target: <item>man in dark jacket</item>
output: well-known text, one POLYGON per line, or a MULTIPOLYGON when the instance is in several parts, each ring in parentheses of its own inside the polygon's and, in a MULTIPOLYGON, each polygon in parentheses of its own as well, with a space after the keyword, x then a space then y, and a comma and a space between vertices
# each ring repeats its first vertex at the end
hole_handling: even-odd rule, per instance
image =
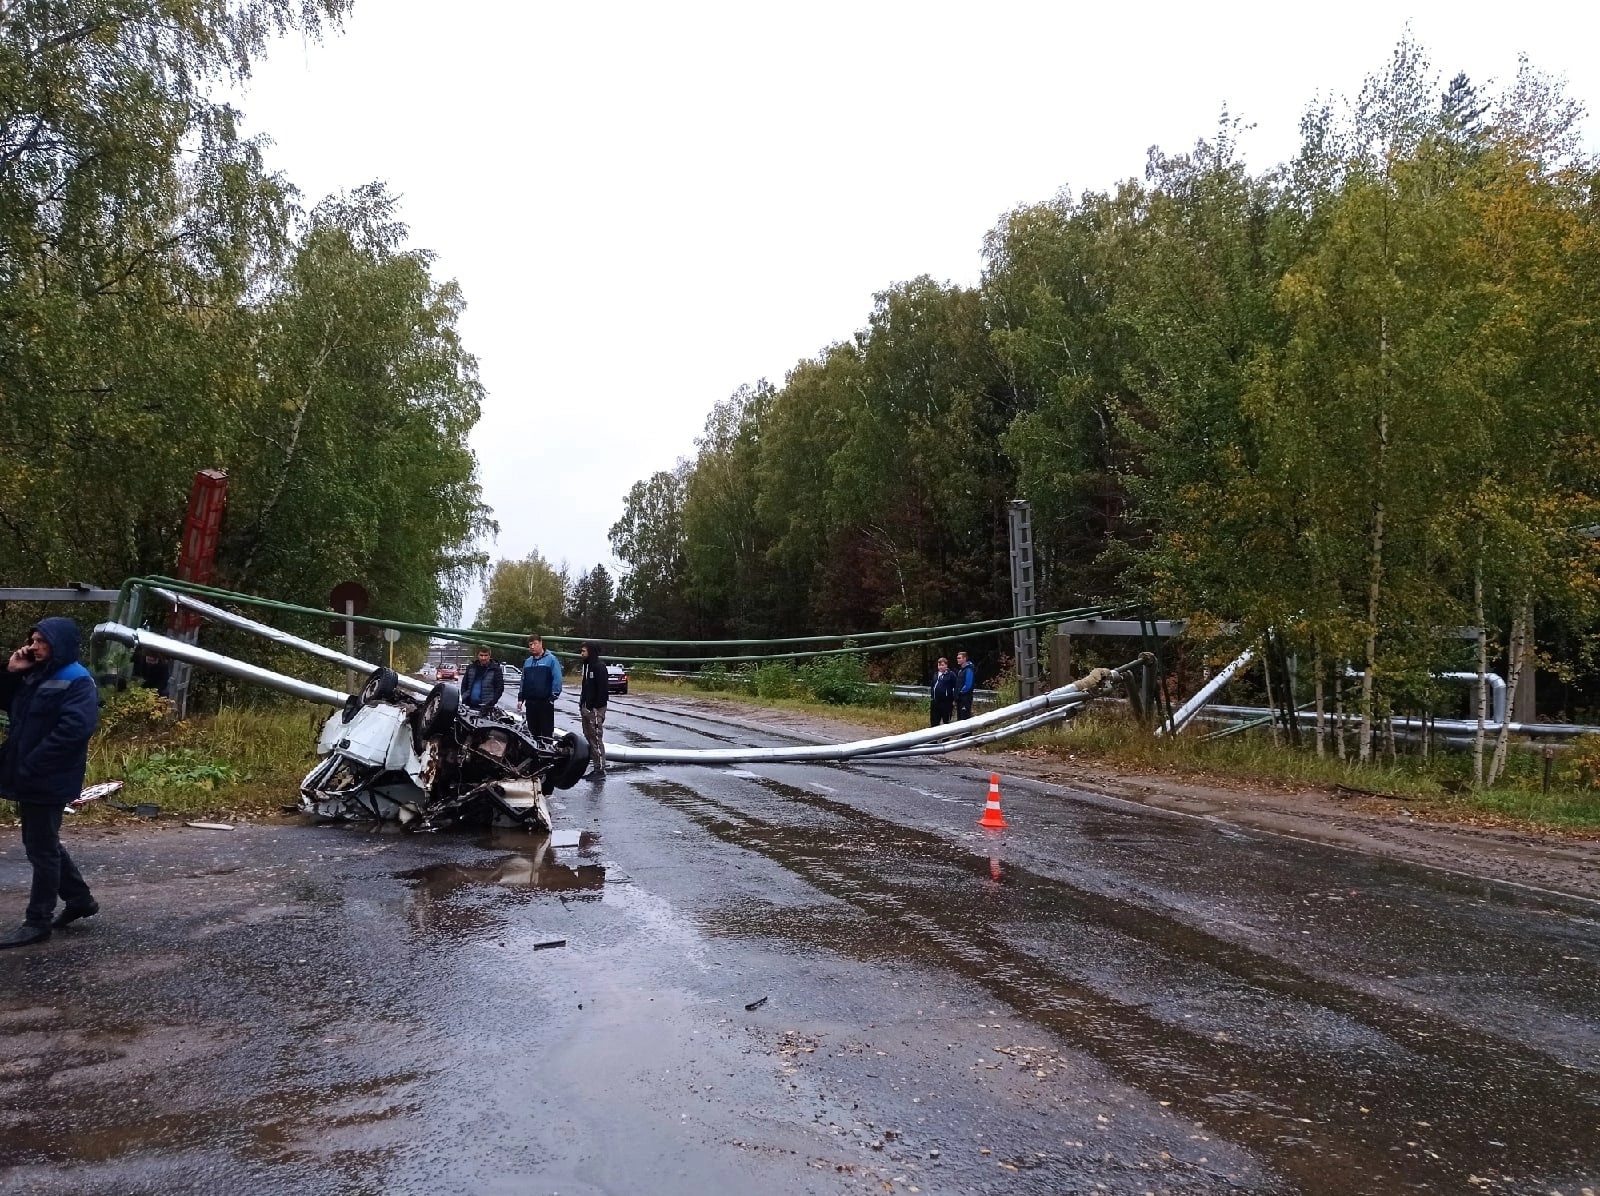
POLYGON ((957 682, 955 698, 955 712, 957 720, 964 720, 971 717, 976 680, 976 671, 975 666, 965 651, 958 651, 956 669, 957 682))
POLYGON ((23 925, 0 938, 0 947, 23 946, 49 938, 58 896, 66 905, 53 924, 60 927, 97 913, 99 908, 75 863, 60 842, 59 834, 65 806, 80 795, 86 770, 88 746, 98 722, 98 691, 90 674, 79 662, 79 628, 70 618, 51 617, 31 629, 28 642, 11 654, 0 680, 0 704, 9 714, 9 732, 0 749, 0 795, 18 803, 24 850, 33 870, 31 894, 23 925))
POLYGON ((579 702, 583 733, 589 745, 591 765, 590 778, 603 779, 606 772, 603 737, 603 730, 609 693, 609 684, 607 670, 595 643, 586 642, 580 645, 582 668, 579 702))
POLYGON ((957 675, 950 670, 947 658, 941 657, 937 663, 937 671, 931 687, 930 726, 937 726, 949 723, 952 715, 957 684, 957 675))
POLYGON ((498 706, 504 687, 504 675, 500 666, 493 662, 489 648, 479 647, 475 661, 468 666, 460 684, 461 701, 464 705, 481 711, 493 709, 498 706))
POLYGON ((547 652, 541 636, 529 638, 529 655, 524 664, 518 698, 518 709, 524 711, 530 734, 548 738, 554 736, 554 701, 561 694, 562 670, 553 653, 547 652))

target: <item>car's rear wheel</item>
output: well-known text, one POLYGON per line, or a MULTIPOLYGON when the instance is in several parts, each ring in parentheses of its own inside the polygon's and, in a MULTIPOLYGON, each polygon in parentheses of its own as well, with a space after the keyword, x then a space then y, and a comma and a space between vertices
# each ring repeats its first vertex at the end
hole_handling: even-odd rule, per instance
POLYGON ((380 668, 369 677, 361 691, 362 704, 390 700, 398 690, 399 678, 395 671, 387 668, 380 668))
POLYGON ((590 759, 590 749, 586 740, 568 731, 563 731, 554 736, 567 758, 552 767, 555 788, 566 790, 574 786, 586 772, 590 759))
POLYGON ((425 702, 415 715, 418 735, 425 740, 441 734, 455 722, 459 708, 460 697, 458 688, 447 683, 441 683, 434 686, 425 702))

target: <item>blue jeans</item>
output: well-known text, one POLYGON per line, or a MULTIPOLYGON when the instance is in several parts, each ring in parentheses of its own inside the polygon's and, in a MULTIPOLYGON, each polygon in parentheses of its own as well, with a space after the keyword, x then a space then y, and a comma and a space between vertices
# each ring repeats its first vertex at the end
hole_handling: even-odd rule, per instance
POLYGON ((59 801, 42 804, 20 802, 16 804, 20 815, 23 846, 33 870, 31 894, 24 921, 31 926, 49 927, 59 896, 67 906, 81 908, 93 902, 92 894, 77 867, 59 840, 64 807, 59 801))

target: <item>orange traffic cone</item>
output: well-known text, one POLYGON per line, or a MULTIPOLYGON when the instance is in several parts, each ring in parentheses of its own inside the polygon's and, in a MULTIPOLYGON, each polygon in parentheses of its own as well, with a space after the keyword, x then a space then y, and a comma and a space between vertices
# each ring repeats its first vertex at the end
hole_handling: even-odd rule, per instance
POLYGON ((1000 829, 1004 828, 1008 825, 1005 820, 1001 811, 998 774, 991 774, 987 803, 983 815, 978 821, 978 825, 985 828, 1000 829))

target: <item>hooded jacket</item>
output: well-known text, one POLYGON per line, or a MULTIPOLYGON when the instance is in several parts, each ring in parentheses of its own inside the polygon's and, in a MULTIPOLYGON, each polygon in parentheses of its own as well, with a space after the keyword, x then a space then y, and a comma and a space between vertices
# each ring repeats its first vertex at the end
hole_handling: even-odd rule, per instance
POLYGON ((598 651, 598 646, 591 642, 583 645, 588 651, 588 657, 583 660, 579 700, 580 706, 594 709, 603 708, 607 705, 609 693, 608 673, 605 664, 598 651))
POLYGON ((95 681, 79 661, 79 626, 69 618, 51 616, 32 628, 50 645, 49 659, 21 672, 0 671, 0 705, 9 713, 9 731, 0 749, 0 794, 18 802, 46 805, 67 803, 80 795, 85 774, 89 742, 98 724, 99 698, 95 681))
POLYGON ((957 674, 947 668, 944 672, 936 672, 931 688, 931 700, 936 704, 950 705, 955 697, 957 685, 957 674))

